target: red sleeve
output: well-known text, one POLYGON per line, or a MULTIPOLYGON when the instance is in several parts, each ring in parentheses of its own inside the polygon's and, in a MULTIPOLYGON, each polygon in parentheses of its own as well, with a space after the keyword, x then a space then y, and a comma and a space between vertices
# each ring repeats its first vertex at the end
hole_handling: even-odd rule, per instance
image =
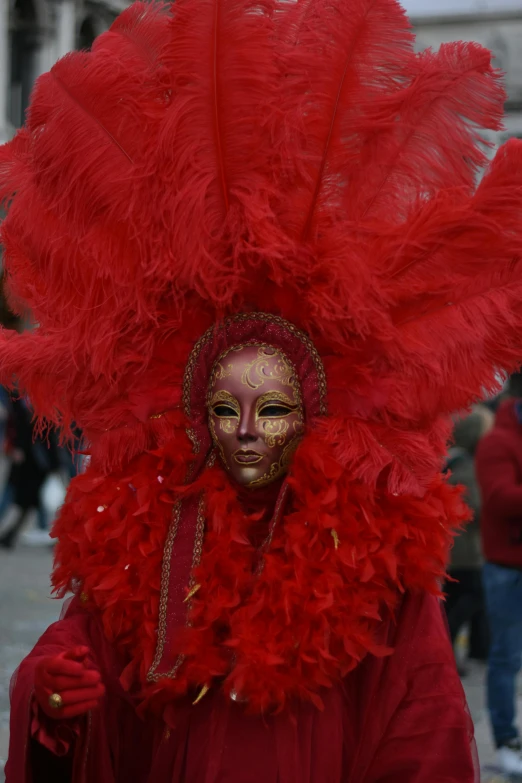
POLYGON ((32 651, 22 662, 13 676, 11 683, 11 703, 9 755, 6 767, 6 780, 10 783, 37 783, 50 780, 46 775, 52 767, 54 777, 59 760, 53 761, 52 757, 61 756, 65 764, 65 759, 74 744, 80 746, 85 725, 85 721, 81 719, 69 721, 53 721, 42 714, 34 703, 33 696, 34 674, 35 666, 41 657, 59 653, 71 647, 81 645, 91 646, 88 631, 88 619, 86 613, 77 613, 73 613, 49 627, 37 643, 32 651), (44 750, 38 752, 38 773, 33 775, 32 758, 35 740, 44 750), (49 770, 43 770, 45 751, 49 751, 49 770))
POLYGON ((400 692, 401 696, 388 720, 371 767, 363 783, 479 783, 479 771, 472 724, 462 686, 457 673, 452 649, 439 600, 429 595, 407 596, 398 624, 395 651, 389 662, 385 680, 382 685, 380 704, 387 704, 387 691, 400 692))
POLYGON ((516 463, 508 444, 500 437, 494 433, 481 441, 478 446, 476 458, 477 476, 481 490, 482 498, 484 507, 494 510, 496 516, 506 519, 520 519, 522 512, 522 486, 519 482, 516 463))
POLYGON ((46 748, 55 755, 60 757, 67 756, 70 752, 76 740, 80 737, 82 724, 85 722, 81 718, 61 721, 52 719, 45 715, 34 698, 32 698, 31 705, 30 728, 29 729, 30 737, 46 748))

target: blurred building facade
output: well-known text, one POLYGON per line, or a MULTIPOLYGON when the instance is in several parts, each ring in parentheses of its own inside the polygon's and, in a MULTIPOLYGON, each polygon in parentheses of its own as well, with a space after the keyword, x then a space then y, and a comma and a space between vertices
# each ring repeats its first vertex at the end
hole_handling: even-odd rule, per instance
MULTIPOLYGON (((490 136, 496 147, 510 137, 522 138, 522 0, 519 9, 501 11, 476 11, 465 14, 434 15, 412 19, 417 37, 417 49, 421 50, 430 47, 437 49, 443 43, 459 40, 468 41, 475 41, 493 51, 495 58, 494 64, 505 73, 505 81, 508 97, 506 105, 505 130, 490 136)), ((437 0, 433 0, 433 7, 436 8, 437 0)))
POLYGON ((0 143, 9 139, 16 128, 22 124, 33 84, 38 75, 48 70, 57 59, 73 49, 88 48, 96 36, 108 28, 115 16, 130 3, 126 0, 0 0, 0 143))

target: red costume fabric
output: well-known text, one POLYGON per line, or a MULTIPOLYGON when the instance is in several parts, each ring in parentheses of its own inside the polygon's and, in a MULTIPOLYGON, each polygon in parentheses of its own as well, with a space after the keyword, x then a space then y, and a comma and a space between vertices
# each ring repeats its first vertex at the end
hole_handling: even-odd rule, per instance
POLYGON ((62 759, 62 770, 74 770, 73 783, 127 783, 154 783, 161 780, 176 783, 359 783, 418 783, 480 781, 472 741, 472 728, 438 599, 421 592, 404 596, 396 619, 385 618, 379 630, 381 642, 396 649, 392 657, 369 657, 337 687, 323 690, 324 710, 297 699, 287 712, 273 715, 246 715, 243 706, 215 690, 195 706, 185 699, 169 711, 166 722, 157 718, 139 719, 119 678, 124 664, 106 638, 98 618, 74 601, 61 621, 50 627, 17 671, 11 720, 14 738, 6 772, 9 783, 42 783, 51 779, 52 755, 41 757, 38 769, 27 770, 27 746, 32 740, 16 727, 27 724, 34 670, 41 656, 70 645, 86 644, 94 650, 108 690, 100 709, 73 726, 83 740, 70 743, 75 751, 62 759))
POLYGON ((0 152, 0 196, 8 214, 0 228, 11 307, 32 313, 37 329, 25 334, 0 333, 0 379, 30 396, 40 427, 83 428, 90 460, 88 470, 73 481, 53 532, 58 540, 52 581, 58 594, 76 596, 67 616, 44 635, 15 678, 8 783, 34 780, 51 769, 65 780, 196 782, 294 781, 369 783, 474 782, 469 720, 437 603, 452 536, 469 515, 458 492, 441 475, 451 412, 467 406, 522 359, 522 144, 514 140, 501 149, 476 187, 477 174, 489 161, 482 130, 500 128, 504 93, 489 52, 474 44, 448 44, 416 55, 409 23, 396 0, 305 0, 296 3, 243 0, 179 0, 174 4, 135 2, 89 50, 68 55, 37 82, 25 127, 0 152), (284 478, 261 492, 238 490, 221 466, 207 425, 210 375, 225 352, 247 346, 268 346, 292 366, 302 398, 304 433, 284 478), (31 699, 37 660, 85 645, 107 691, 98 708, 69 723, 41 714, 31 699))
POLYGON ((478 447, 476 457, 477 477, 481 486, 482 502, 481 525, 483 553, 488 562, 514 568, 522 568, 522 428, 518 400, 508 399, 501 404, 497 413, 493 429, 486 435, 478 447))

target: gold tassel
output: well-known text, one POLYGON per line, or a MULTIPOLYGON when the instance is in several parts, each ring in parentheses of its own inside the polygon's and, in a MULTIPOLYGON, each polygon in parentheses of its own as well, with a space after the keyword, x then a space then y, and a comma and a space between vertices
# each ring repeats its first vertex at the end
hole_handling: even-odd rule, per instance
POLYGON ((336 550, 338 549, 340 544, 340 540, 337 531, 334 529, 331 530, 331 535, 334 541, 334 546, 336 550))
POLYGON ((210 689, 210 686, 206 685, 204 685, 196 699, 192 702, 193 705, 197 705, 203 698, 210 689))
POLYGON ((195 584, 189 592, 184 600, 184 603, 188 602, 193 596, 197 593, 201 586, 200 584, 195 584))

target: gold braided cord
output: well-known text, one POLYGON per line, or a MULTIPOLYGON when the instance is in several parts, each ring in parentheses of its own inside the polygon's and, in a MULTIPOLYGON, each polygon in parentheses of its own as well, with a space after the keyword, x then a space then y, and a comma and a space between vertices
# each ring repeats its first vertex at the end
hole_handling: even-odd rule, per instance
POLYGON ((177 535, 180 520, 182 503, 179 500, 174 507, 172 519, 165 545, 162 567, 160 600, 158 622, 158 633, 156 649, 156 653, 152 665, 147 674, 147 680, 156 682, 163 676, 155 672, 160 664, 163 654, 165 646, 167 629, 167 615, 171 565, 172 554, 174 542, 177 535))

